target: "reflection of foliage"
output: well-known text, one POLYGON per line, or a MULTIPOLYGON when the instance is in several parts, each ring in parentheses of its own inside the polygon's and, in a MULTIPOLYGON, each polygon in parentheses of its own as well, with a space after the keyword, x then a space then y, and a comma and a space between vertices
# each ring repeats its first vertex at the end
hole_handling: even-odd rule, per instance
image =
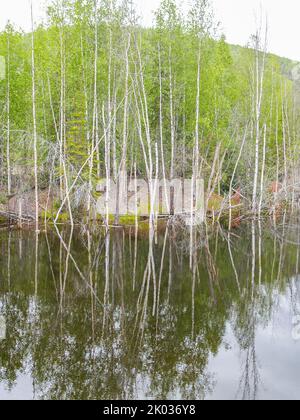
MULTIPOLYGON (((104 234, 98 232, 92 236, 87 232, 74 235, 68 260, 65 244, 69 243, 69 232, 61 232, 63 243, 55 234, 41 235, 39 240, 38 275, 35 279, 34 234, 29 232, 7 234, 1 233, 0 278, 5 280, 0 283, 0 307, 7 323, 7 339, 0 343, 0 381, 12 389, 20 373, 30 372, 34 385, 35 396, 44 399, 109 399, 137 397, 203 399, 214 389, 214 379, 207 369, 210 356, 216 355, 223 342, 227 322, 230 321, 241 349, 245 352, 246 360, 242 380, 243 398, 254 398, 259 377, 255 352, 255 332, 258 324, 266 324, 272 312, 272 293, 277 287, 283 287, 280 279, 271 275, 279 269, 270 263, 274 258, 274 241, 266 235, 263 239, 264 252, 262 259, 264 293, 249 281, 252 255, 248 247, 249 231, 245 230, 240 237, 234 236, 231 241, 233 255, 241 288, 239 292, 225 239, 214 235, 197 245, 193 258, 197 270, 190 270, 190 259, 184 246, 178 248, 172 232, 165 248, 160 289, 157 276, 149 280, 148 290, 140 294, 149 252, 148 242, 116 231, 108 241, 104 234), (145 317, 138 316, 137 301, 145 310, 145 317), (160 297, 158 306, 155 298, 154 289, 160 297), (250 381, 251 374, 254 378, 252 392, 250 381), (136 281, 133 288, 133 274, 135 270, 136 281)), ((156 274, 160 270, 164 240, 160 237, 157 245, 152 245, 156 274)), ((287 245, 276 249, 291 261, 295 261, 295 249, 287 245)), ((292 274, 292 265, 284 264, 285 270, 280 276, 292 274)))

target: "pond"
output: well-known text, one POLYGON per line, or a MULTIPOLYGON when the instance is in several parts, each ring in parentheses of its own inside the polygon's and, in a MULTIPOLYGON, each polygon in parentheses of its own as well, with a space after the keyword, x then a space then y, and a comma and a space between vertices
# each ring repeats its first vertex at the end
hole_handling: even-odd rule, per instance
POLYGON ((29 231, 0 231, 0 399, 291 399, 300 397, 300 221, 294 218, 274 225, 271 221, 246 224, 229 233, 218 227, 188 231, 179 226, 170 225, 153 237, 144 230, 136 231, 135 227, 115 229, 108 232, 95 228, 93 232, 83 229, 51 229, 38 235, 29 231))

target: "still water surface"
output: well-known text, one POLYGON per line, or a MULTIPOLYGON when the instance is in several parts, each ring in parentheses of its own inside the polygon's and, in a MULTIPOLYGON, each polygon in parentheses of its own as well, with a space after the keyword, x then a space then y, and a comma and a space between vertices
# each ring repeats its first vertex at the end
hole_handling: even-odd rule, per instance
POLYGON ((193 236, 179 228, 169 227, 150 241, 147 232, 136 233, 134 228, 99 232, 54 230, 36 236, 34 232, 0 231, 0 399, 270 399, 300 399, 300 248, 299 243, 300 233, 298 221, 275 226, 250 224, 237 229, 231 235, 217 228, 212 232, 194 232, 193 236))

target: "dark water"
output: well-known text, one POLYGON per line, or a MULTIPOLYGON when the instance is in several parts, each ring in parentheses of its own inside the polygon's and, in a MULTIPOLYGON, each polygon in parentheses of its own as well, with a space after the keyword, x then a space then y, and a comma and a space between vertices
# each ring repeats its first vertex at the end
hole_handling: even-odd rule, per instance
POLYGON ((153 399, 255 399, 300 399, 300 316, 300 248, 297 244, 300 237, 298 223, 282 224, 275 228, 266 223, 262 226, 251 224, 234 231, 232 235, 218 229, 213 232, 199 231, 192 236, 180 229, 168 228, 151 244, 145 231, 135 236, 135 229, 110 232, 61 231, 59 236, 55 230, 40 234, 38 240, 33 232, 0 232, 0 369, 0 399, 153 399))

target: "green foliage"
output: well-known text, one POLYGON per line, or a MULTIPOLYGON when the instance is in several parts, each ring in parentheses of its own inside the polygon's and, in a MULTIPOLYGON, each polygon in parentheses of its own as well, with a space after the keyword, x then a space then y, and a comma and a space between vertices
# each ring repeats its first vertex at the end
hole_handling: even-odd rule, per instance
POLYGON ((8 203, 8 199, 6 195, 1 192, 0 193, 0 205, 6 205, 8 203))
MULTIPOLYGON (((45 219, 51 222, 52 221, 56 219, 57 215, 57 213, 55 212, 47 211, 42 211, 41 216, 41 220, 45 220, 45 219)), ((69 215, 67 212, 62 212, 58 217, 57 223, 65 223, 69 221, 70 220, 69 215)))

